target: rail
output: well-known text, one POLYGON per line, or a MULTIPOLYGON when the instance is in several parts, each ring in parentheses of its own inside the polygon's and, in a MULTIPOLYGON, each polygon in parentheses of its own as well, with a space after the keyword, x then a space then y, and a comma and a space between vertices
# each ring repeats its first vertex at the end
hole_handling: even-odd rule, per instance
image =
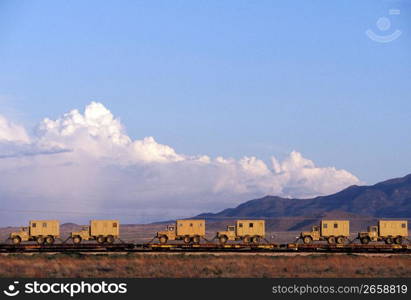
POLYGON ((279 253, 283 252, 296 253, 302 252, 321 253, 411 253, 411 245, 407 244, 399 245, 375 244, 348 244, 340 245, 318 244, 299 244, 295 243, 287 244, 275 244, 271 243, 259 244, 223 244, 225 245, 206 243, 208 244, 167 244, 151 243, 139 244, 129 243, 99 244, 95 243, 75 244, 66 243, 64 244, 43 245, 31 244, 22 244, 18 245, 8 244, 0 244, 0 253, 59 253, 106 252, 133 252, 137 253, 152 252, 229 252, 237 253, 246 252, 264 252, 279 253))

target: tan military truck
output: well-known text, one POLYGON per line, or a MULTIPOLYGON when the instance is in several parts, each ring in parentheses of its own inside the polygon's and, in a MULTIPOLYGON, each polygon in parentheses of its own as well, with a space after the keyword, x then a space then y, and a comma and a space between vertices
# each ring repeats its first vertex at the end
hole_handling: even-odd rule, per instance
POLYGON ((74 244, 80 244, 82 240, 88 241, 91 240, 96 240, 100 244, 106 243, 110 244, 114 243, 115 239, 119 237, 119 231, 120 225, 118 220, 91 220, 89 226, 83 227, 81 231, 75 232, 71 232, 70 236, 72 239, 74 244))
POLYGON ((323 220, 320 222, 320 226, 313 226, 312 231, 308 232, 301 232, 300 237, 305 244, 309 244, 313 241, 322 241, 326 240, 330 244, 344 244, 349 236, 350 235, 349 222, 348 220, 323 220))
POLYGON ((387 244, 391 244, 394 243, 398 244, 402 244, 403 239, 408 237, 408 222, 405 220, 379 220, 377 226, 369 226, 367 232, 359 232, 358 237, 362 244, 367 244, 372 241, 373 242, 383 241, 387 244))
POLYGON ((168 225, 165 231, 156 232, 156 236, 161 244, 165 244, 169 240, 183 240, 185 244, 193 243, 195 244, 199 244, 201 239, 205 237, 205 220, 199 220, 196 219, 192 220, 177 220, 175 225, 168 225))
POLYGON ((60 226, 59 221, 55 220, 31 220, 28 227, 22 227, 20 231, 10 233, 10 238, 13 244, 17 245, 25 241, 36 241, 40 245, 46 244, 51 245, 55 242, 55 239, 60 237, 60 226))
POLYGON ((228 226, 226 231, 217 232, 216 236, 219 240, 220 244, 224 244, 228 241, 237 241, 241 240, 245 243, 251 243, 258 244, 265 236, 265 220, 237 220, 235 226, 228 226))

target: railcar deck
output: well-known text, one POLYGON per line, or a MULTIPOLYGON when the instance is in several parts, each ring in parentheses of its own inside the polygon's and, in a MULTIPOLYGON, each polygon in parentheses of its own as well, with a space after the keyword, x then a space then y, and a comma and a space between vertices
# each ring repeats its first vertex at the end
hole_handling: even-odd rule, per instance
POLYGON ((364 245, 360 244, 331 245, 325 244, 299 244, 295 243, 287 244, 275 244, 271 243, 261 244, 227 244, 223 245, 207 243, 208 244, 168 244, 148 243, 144 244, 124 243, 107 244, 87 243, 83 244, 61 243, 50 245, 24 244, 17 245, 9 244, 0 244, 0 253, 56 253, 54 252, 69 253, 98 252, 133 252, 137 253, 152 252, 227 252, 237 253, 244 252, 285 252, 296 253, 301 252, 324 253, 401 253, 411 253, 411 245, 407 244, 399 245, 373 244, 364 245))

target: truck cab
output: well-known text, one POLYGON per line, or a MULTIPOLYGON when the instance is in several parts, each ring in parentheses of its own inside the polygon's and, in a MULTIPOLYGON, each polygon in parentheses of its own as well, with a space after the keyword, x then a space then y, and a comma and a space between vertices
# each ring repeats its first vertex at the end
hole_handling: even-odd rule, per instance
POLYGON ((160 243, 163 244, 167 243, 168 240, 175 240, 176 238, 176 234, 175 225, 167 225, 165 229, 165 230, 157 232, 156 235, 156 236, 159 240, 160 243))
POLYGON ((378 226, 368 226, 367 231, 368 232, 359 232, 358 234, 358 238, 361 242, 363 244, 367 244, 371 241, 378 241, 379 237, 379 233, 378 226))
POLYGON ((20 231, 10 233, 10 238, 13 244, 17 245, 21 243, 23 241, 29 241, 30 237, 29 227, 22 227, 21 226, 20 231))
POLYGON ((233 241, 236 240, 237 233, 236 230, 236 226, 230 225, 228 227, 227 225, 226 231, 221 231, 216 233, 217 236, 221 244, 223 244, 227 242, 229 240, 233 241))
POLYGON ((89 240, 90 238, 90 227, 88 226, 83 226, 80 231, 76 232, 71 232, 71 237, 74 243, 77 244, 81 243, 82 240, 89 240))
POLYGON ((311 231, 307 232, 301 232, 300 237, 303 241, 305 244, 309 244, 313 241, 319 241, 320 239, 321 234, 320 231, 320 226, 315 225, 315 226, 312 227, 311 231))

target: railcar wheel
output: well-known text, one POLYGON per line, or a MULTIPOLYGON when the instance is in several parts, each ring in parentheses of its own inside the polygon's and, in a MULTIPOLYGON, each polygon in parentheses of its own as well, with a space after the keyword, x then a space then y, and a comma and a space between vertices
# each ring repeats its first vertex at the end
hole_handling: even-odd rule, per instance
POLYGON ((247 244, 251 242, 251 237, 247 235, 248 236, 243 237, 243 242, 247 244))
POLYGON ((21 242, 21 238, 18 236, 14 236, 12 239, 12 243, 15 245, 19 245, 21 242))
POLYGON ((260 238, 258 236, 254 236, 253 238, 252 236, 252 243, 254 244, 258 244, 260 242, 260 238))
POLYGON ((45 240, 42 236, 38 236, 36 239, 37 244, 39 245, 43 245, 45 241, 45 240))
POLYGON ((166 244, 168 240, 167 236, 163 235, 159 237, 159 240, 160 244, 166 244))
POLYGON ((331 244, 329 245, 334 244, 336 243, 336 240, 334 236, 330 236, 330 238, 329 236, 327 240, 328 244, 331 244))
POLYGON ((194 239, 192 239, 194 244, 199 244, 200 242, 200 236, 197 235, 192 238, 194 239))
POLYGON ((224 245, 227 241, 228 240, 227 236, 223 235, 219 237, 219 240, 220 244, 224 245))
POLYGON ((80 244, 82 240, 83 239, 79 236, 75 236, 74 238, 73 236, 73 243, 76 244, 80 244))
POLYGON ((50 236, 47 236, 45 239, 45 243, 49 245, 55 244, 54 243, 54 237, 50 236))
POLYGON ((311 244, 312 242, 312 237, 308 236, 304 236, 303 240, 304 244, 311 244))
POLYGON ((108 244, 113 244, 115 240, 113 236, 112 235, 108 235, 110 236, 107 236, 106 240, 108 244))
POLYGON ((104 236, 99 236, 97 237, 97 241, 100 245, 101 244, 105 243, 106 239, 104 236))
POLYGON ((191 238, 188 236, 184 236, 183 240, 185 244, 189 244, 191 242, 191 238))
POLYGON ((394 240, 395 244, 399 244, 398 245, 402 244, 402 238, 400 237, 396 237, 394 240))
POLYGON ((368 244, 370 242, 370 238, 368 237, 364 237, 360 239, 361 243, 364 244, 368 244))
POLYGON ((345 242, 345 237, 341 236, 339 236, 336 240, 337 244, 344 244, 345 242))
POLYGON ((393 243, 393 239, 390 237, 389 237, 385 239, 385 243, 388 244, 392 244, 393 243))

